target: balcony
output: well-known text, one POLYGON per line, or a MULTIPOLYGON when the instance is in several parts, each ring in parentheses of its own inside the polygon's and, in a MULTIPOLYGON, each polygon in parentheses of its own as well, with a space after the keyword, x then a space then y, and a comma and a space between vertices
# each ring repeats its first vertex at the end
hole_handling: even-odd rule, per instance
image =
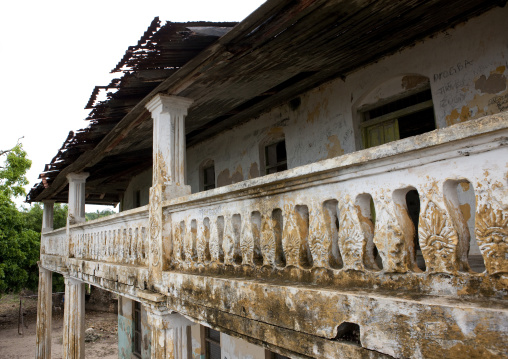
POLYGON ((93 221, 42 234, 41 266, 150 304, 155 302, 199 322, 291 355, 313 352, 316 357, 335 357, 362 354, 403 357, 430 356, 438 349, 444 356, 461 345, 478 348, 489 355, 506 355, 508 247, 507 177, 508 113, 504 112, 392 143, 212 190, 163 201, 152 192, 150 205, 93 221), (407 200, 409 192, 416 193, 420 208, 415 228, 407 200), (346 334, 348 325, 358 326, 360 332, 358 341, 351 341, 346 334), (474 220, 468 222, 466 206, 472 208, 474 220), (479 250, 476 255, 468 253, 476 240, 479 250))

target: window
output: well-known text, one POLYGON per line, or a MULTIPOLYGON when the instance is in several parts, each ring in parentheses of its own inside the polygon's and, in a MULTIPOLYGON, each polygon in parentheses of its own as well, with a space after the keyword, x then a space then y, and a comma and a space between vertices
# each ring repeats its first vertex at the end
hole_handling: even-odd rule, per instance
POLYGON ((203 168, 203 190, 208 190, 213 189, 216 187, 215 182, 215 172, 214 165, 212 162, 212 164, 208 166, 203 168))
POLYGON ((142 338, 141 319, 141 303, 134 301, 133 312, 133 332, 134 336, 133 345, 133 354, 138 357, 141 357, 142 338))
POLYGON ((206 359, 221 359, 220 335, 220 332, 209 328, 205 328, 205 347, 206 359))
POLYGON ((373 107, 363 111, 364 122, 361 124, 364 147, 368 148, 384 144, 393 141, 425 133, 436 129, 431 92, 429 88, 425 90, 385 104, 373 107))
POLYGON ((287 156, 285 144, 285 140, 283 140, 278 142, 265 146, 265 174, 270 174, 279 172, 287 170, 287 156))
POLYGON ((272 352, 268 350, 265 350, 265 359, 290 359, 289 357, 276 353, 272 352))
POLYGON ((134 193, 134 208, 140 207, 141 205, 141 192, 140 190, 136 190, 134 193))

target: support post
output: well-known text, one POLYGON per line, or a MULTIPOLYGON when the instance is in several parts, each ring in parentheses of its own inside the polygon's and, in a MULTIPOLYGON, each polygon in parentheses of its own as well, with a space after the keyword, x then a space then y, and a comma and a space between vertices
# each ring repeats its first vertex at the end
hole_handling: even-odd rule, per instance
POLYGON ((84 345, 85 333, 85 285, 83 282, 67 276, 65 280, 64 326, 63 331, 63 359, 81 359, 85 358, 85 349, 84 345))
POLYGON ((54 205, 55 201, 51 200, 46 200, 42 202, 44 203, 43 212, 43 213, 42 233, 48 232, 53 230, 54 210, 54 205))
POLYGON ((69 184, 68 214, 68 218, 67 221, 68 225, 76 224, 85 222, 85 185, 86 179, 89 175, 89 173, 69 173, 67 177, 69 184))
POLYGON ((192 359, 191 353, 192 349, 189 344, 190 341, 188 328, 195 323, 177 313, 170 313, 165 309, 160 310, 152 307, 148 307, 147 312, 148 322, 151 328, 151 359, 192 359))
POLYGON ((37 316, 36 339, 36 359, 51 359, 51 339, 52 317, 52 272, 40 266, 40 261, 39 264, 39 275, 38 298, 37 316))
POLYGON ((162 272, 165 266, 165 257, 163 249, 163 241, 169 239, 164 230, 164 223, 168 223, 171 219, 163 217, 162 208, 163 201, 191 194, 190 186, 186 185, 185 172, 186 168, 185 159, 186 148, 185 139, 185 118, 188 109, 193 101, 186 98, 159 94, 147 103, 146 107, 151 113, 153 120, 153 171, 152 186, 150 190, 149 218, 150 224, 149 230, 150 240, 149 257, 150 289, 155 290, 157 285, 161 282, 162 272))

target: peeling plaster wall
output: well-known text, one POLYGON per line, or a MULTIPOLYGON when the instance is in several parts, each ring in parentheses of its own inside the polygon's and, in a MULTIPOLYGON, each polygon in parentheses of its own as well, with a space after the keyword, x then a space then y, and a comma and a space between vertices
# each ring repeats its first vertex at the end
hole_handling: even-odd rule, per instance
POLYGON ((118 348, 119 358, 132 358, 132 343, 133 323, 132 302, 133 301, 119 295, 119 303, 118 326, 118 348))
POLYGON ((191 335, 192 355, 191 359, 205 359, 205 350, 201 345, 202 340, 201 335, 201 326, 199 325, 195 325, 191 326, 191 335))
POLYGON ((362 148, 360 127, 361 115, 356 111, 359 106, 375 102, 418 86, 423 76, 429 78, 438 129, 463 121, 508 110, 508 33, 506 29, 507 7, 501 8, 497 7, 481 16, 435 36, 359 70, 342 79, 336 79, 310 91, 291 101, 271 110, 252 120, 189 148, 187 152, 188 181, 194 193, 199 191, 199 165, 209 159, 214 160, 217 186, 222 186, 259 176, 262 171, 260 160, 260 144, 268 142, 270 138, 284 133, 288 158, 288 167, 290 168, 349 153, 362 148))
MULTIPOLYGON (((129 358, 134 357, 132 353, 133 345, 134 320, 133 313, 133 301, 124 297, 120 296, 119 297, 118 332, 118 348, 119 358, 129 358)), ((148 322, 146 311, 142 305, 141 310, 141 324, 142 332, 141 355, 141 359, 147 359, 151 357, 151 339, 150 328, 148 322)))
POLYGON ((246 341, 241 339, 235 338, 221 332, 221 353, 222 359, 265 359, 265 349, 259 346, 257 346, 246 341))
MULTIPOLYGON (((358 150, 363 147, 360 126, 362 119, 359 107, 375 103, 411 90, 429 81, 433 100, 437 128, 442 128, 460 122, 508 110, 508 32, 506 26, 508 7, 498 7, 453 29, 446 31, 357 71, 342 79, 333 80, 300 96, 289 102, 271 110, 252 120, 189 148, 187 152, 188 183, 194 193, 199 191, 199 167, 204 161, 213 160, 215 164, 216 185, 219 187, 256 177, 263 173, 262 153, 264 145, 269 144, 271 139, 285 137, 289 169, 358 150)), ((480 254, 474 235, 474 216, 471 211, 475 203, 473 190, 459 191, 462 213, 467 220, 471 236, 471 254, 480 254)))
POLYGON ((151 185, 152 181, 152 170, 151 168, 138 175, 133 177, 126 190, 122 199, 121 204, 121 210, 123 211, 134 208, 134 204, 135 192, 139 190, 140 192, 140 205, 143 206, 149 204, 149 189, 151 185))

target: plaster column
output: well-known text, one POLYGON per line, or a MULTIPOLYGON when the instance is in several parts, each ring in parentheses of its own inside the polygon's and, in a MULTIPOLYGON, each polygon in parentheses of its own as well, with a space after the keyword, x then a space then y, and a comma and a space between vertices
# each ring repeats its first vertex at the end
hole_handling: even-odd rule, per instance
POLYGON ((190 326, 196 324, 177 313, 170 313, 165 310, 159 310, 152 308, 147 308, 147 312, 148 322, 151 328, 151 359, 192 359, 192 349, 190 346, 190 326))
POLYGON ((54 209, 54 205, 55 201, 51 201, 47 200, 49 201, 43 201, 44 206, 43 209, 42 229, 42 233, 48 232, 53 230, 54 209))
POLYGON ((185 118, 187 110, 193 101, 186 98, 159 94, 147 103, 146 107, 151 113, 153 120, 153 171, 152 186, 150 190, 149 219, 150 223, 149 230, 150 239, 149 244, 149 282, 151 290, 156 290, 161 281, 162 271, 168 261, 164 259, 169 256, 163 248, 163 242, 169 242, 169 231, 166 227, 171 218, 164 218, 162 211, 162 201, 183 196, 191 193, 190 186, 185 184, 185 172, 186 168, 185 159, 186 154, 185 133, 185 118))
POLYGON ((153 175, 152 186, 163 185, 163 190, 164 200, 190 194, 190 186, 186 186, 185 163, 186 152, 185 131, 185 117, 190 106, 194 100, 181 97, 158 94, 146 104, 146 108, 150 111, 153 119, 153 175))
POLYGON ((39 264, 39 275, 38 298, 37 316, 36 339, 36 359, 51 359, 51 339, 52 317, 52 272, 40 266, 40 261, 39 264))
POLYGON ((69 184, 68 214, 67 222, 69 226, 70 225, 85 222, 85 185, 86 179, 89 175, 89 173, 69 173, 67 177, 69 184))
POLYGON ((64 325, 63 332, 63 359, 81 359, 85 358, 85 346, 84 348, 85 338, 85 284, 79 280, 66 276, 65 281, 64 325))

